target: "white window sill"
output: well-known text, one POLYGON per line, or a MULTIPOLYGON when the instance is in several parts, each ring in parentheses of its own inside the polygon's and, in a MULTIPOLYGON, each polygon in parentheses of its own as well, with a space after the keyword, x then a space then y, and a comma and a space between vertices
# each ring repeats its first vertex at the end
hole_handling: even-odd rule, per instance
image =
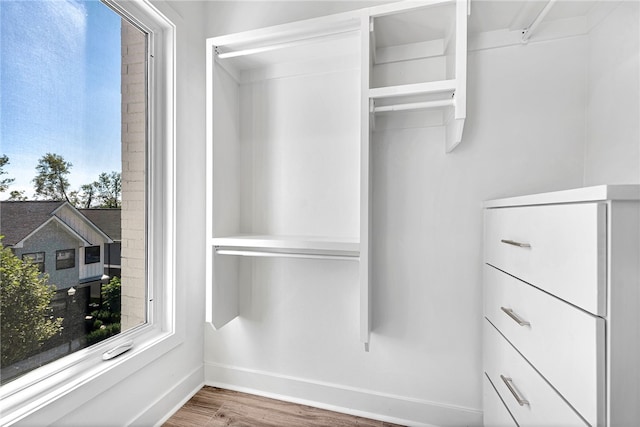
MULTIPOLYGON (((77 407, 94 398, 105 390, 123 381, 152 362, 170 351, 184 341, 174 332, 167 332, 151 325, 145 325, 119 335, 115 339, 100 343, 42 367, 23 376, 3 386, 0 390, 0 425, 10 426, 33 414, 59 399, 73 393, 73 400, 77 407), (129 340, 133 341, 133 349, 111 360, 102 361, 102 353, 129 340)), ((65 413, 54 414, 53 420, 51 414, 47 415, 48 422, 53 422, 73 410, 75 407, 65 407, 65 413)))

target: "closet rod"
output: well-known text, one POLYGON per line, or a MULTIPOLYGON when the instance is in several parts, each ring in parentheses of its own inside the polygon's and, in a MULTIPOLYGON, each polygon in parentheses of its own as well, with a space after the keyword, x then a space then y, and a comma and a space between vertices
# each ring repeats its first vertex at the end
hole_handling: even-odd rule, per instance
POLYGON ((548 2, 539 14, 534 20, 523 32, 522 39, 523 44, 527 42, 533 34, 533 33, 541 23, 546 16, 549 12, 557 0, 549 0, 548 2))
POLYGON ((408 103, 391 105, 379 106, 373 106, 373 113, 383 112, 402 111, 408 110, 425 109, 445 107, 454 106, 456 102, 452 99, 446 99, 444 100, 426 101, 422 102, 408 103))
POLYGON ((235 51, 223 52, 217 50, 221 47, 216 47, 217 55, 218 59, 225 59, 256 54, 282 49, 294 47, 308 44, 318 39, 322 39, 329 40, 333 38, 337 38, 349 33, 356 32, 357 30, 350 28, 328 34, 318 35, 297 39, 293 41, 280 43, 245 49, 235 51))
POLYGON ((255 257, 279 257, 298 258, 317 259, 340 260, 349 260, 351 261, 360 259, 358 255, 343 255, 321 254, 292 253, 290 252, 276 252, 260 251, 246 250, 224 249, 216 249, 216 253, 222 255, 248 256, 255 257))

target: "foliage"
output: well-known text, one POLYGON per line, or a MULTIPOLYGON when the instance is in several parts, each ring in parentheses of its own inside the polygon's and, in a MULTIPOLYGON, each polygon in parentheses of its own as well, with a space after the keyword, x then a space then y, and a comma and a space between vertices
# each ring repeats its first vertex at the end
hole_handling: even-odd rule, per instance
POLYGON ((119 333, 121 328, 119 323, 114 323, 109 325, 103 325, 87 334, 86 339, 87 345, 92 345, 96 343, 106 339, 119 333))
MULTIPOLYGON (((0 178, 0 192, 3 192, 7 190, 9 186, 15 179, 13 178, 0 178)), ((9 162, 8 156, 4 155, 4 154, 0 156, 0 177, 8 173, 4 170, 4 166, 5 166, 10 163, 9 162)))
POLYGON ((102 208, 117 208, 121 207, 121 173, 113 171, 109 173, 104 172, 99 175, 98 180, 90 184, 81 185, 80 191, 71 193, 70 196, 71 201, 76 207, 87 208, 95 207, 102 208))
POLYGON ((65 161, 63 157, 57 154, 47 153, 39 160, 36 167, 37 175, 33 180, 36 197, 40 197, 46 200, 51 200, 60 201, 64 200, 69 201, 67 191, 69 188, 69 183, 67 176, 70 172, 70 168, 72 167, 72 163, 65 161))
POLYGON ((27 200, 27 196, 26 196, 24 191, 12 190, 8 199, 6 200, 13 201, 25 201, 27 200))
POLYGON ((102 287, 103 309, 108 311, 112 313, 121 313, 121 279, 115 275, 109 282, 102 287))
POLYGON ((96 197, 100 203, 99 207, 104 208, 116 208, 120 207, 121 193, 121 173, 114 171, 110 173, 101 173, 98 178, 98 181, 93 184, 96 191, 96 197))
POLYGON ((95 198, 96 190, 94 185, 95 183, 90 184, 85 184, 80 187, 80 191, 72 193, 71 200, 73 204, 77 207, 84 208, 91 208, 95 198))
MULTIPOLYGON (((107 324, 112 323, 116 323, 120 322, 120 312, 113 312, 105 310, 96 310, 91 312, 91 316, 95 319, 107 324)), ((96 327, 94 324, 94 330, 96 327)))
POLYGON ((88 333, 86 337, 86 344, 91 345, 101 341, 119 333, 121 328, 120 324, 121 312, 121 281, 119 277, 114 276, 108 284, 103 285, 102 290, 102 305, 100 310, 93 311, 91 315, 94 319, 92 327, 93 330, 88 333))
POLYGON ((0 362, 1 366, 7 366, 24 359, 39 349, 43 342, 60 332, 62 319, 55 319, 51 318, 50 302, 55 293, 55 286, 48 284, 48 275, 40 275, 37 266, 28 261, 24 262, 14 255, 11 249, 4 247, 0 240, 0 335, 2 343, 0 350, 0 362))
MULTIPOLYGON (((78 191, 70 191, 70 185, 67 178, 73 165, 58 154, 48 153, 39 159, 36 169, 37 174, 32 181, 34 185, 36 199, 60 201, 67 201, 79 208, 121 208, 122 181, 121 173, 116 171, 100 173, 97 180, 92 183, 81 185, 78 191)), ((28 200, 24 191, 12 191, 8 200, 17 201, 28 200)), ((15 179, 11 178, 0 178, 0 192, 4 192, 15 179)), ((0 154, 0 176, 7 174, 3 167, 9 163, 8 156, 0 154)))

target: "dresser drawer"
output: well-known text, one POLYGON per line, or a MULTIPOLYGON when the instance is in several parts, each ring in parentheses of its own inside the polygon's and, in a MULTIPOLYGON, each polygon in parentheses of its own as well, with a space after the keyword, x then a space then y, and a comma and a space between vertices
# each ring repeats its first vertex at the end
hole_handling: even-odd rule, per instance
POLYGON ((602 316, 606 314, 606 203, 586 203, 584 204, 550 205, 522 207, 494 208, 485 210, 485 258, 486 262, 517 277, 590 312, 602 316))
POLYGON ((605 320, 575 307, 488 265, 484 265, 484 312, 486 317, 588 422, 593 425, 604 425, 605 405, 604 387, 599 387, 605 381, 605 320))
POLYGON ((483 423, 484 427, 518 427, 505 405, 485 373, 483 376, 483 423))
POLYGON ((484 364, 486 373, 517 423, 520 427, 563 426, 563 427, 588 425, 563 399, 500 334, 486 319, 484 325, 484 364))

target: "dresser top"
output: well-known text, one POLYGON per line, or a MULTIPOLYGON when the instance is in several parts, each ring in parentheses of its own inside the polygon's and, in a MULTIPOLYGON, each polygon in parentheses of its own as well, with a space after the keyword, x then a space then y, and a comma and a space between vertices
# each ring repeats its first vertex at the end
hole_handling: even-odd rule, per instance
POLYGON ((640 201, 640 185, 629 185, 605 185, 586 187, 560 191, 497 199, 484 202, 484 208, 493 208, 515 206, 540 205, 548 204, 569 203, 590 202, 612 200, 617 201, 627 200, 640 201))

